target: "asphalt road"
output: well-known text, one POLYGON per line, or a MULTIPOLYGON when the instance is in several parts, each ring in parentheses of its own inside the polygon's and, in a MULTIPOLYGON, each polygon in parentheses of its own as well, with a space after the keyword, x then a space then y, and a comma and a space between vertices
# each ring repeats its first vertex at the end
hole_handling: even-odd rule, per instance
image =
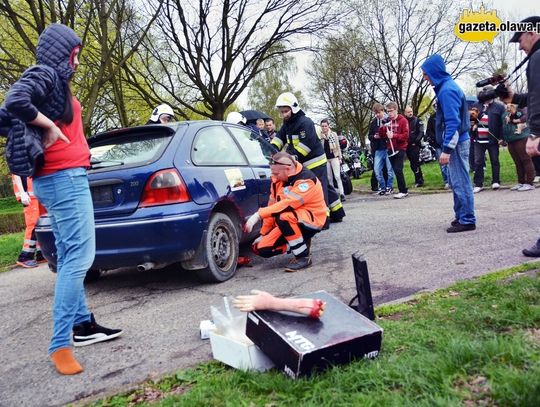
POLYGON ((117 340, 76 349, 75 354, 85 369, 82 374, 68 377, 58 375, 47 357, 47 347, 51 332, 51 311, 54 277, 45 266, 32 270, 16 269, 0 274, 0 406, 46 406, 61 405, 88 397, 98 397, 155 377, 211 359, 210 343, 199 338, 198 324, 201 320, 210 318, 210 305, 220 302, 222 297, 248 293, 252 289, 262 289, 280 296, 297 295, 323 289, 347 302, 355 293, 351 254, 359 250, 367 259, 375 305, 405 297, 419 291, 445 287, 458 280, 469 278, 530 260, 521 255, 521 249, 531 245, 540 233, 540 188, 530 192, 484 191, 475 196, 478 220, 477 231, 450 235, 444 231, 452 218, 452 199, 450 193, 411 196, 403 200, 354 194, 344 203, 347 214, 345 221, 318 235, 313 242, 313 267, 296 273, 283 273, 283 266, 289 261, 286 256, 268 260, 253 258, 253 267, 241 267, 233 279, 218 285, 201 284, 189 273, 171 269, 143 272, 120 270, 109 272, 99 281, 88 286, 88 302, 98 322, 106 326, 124 328, 124 335, 117 340))

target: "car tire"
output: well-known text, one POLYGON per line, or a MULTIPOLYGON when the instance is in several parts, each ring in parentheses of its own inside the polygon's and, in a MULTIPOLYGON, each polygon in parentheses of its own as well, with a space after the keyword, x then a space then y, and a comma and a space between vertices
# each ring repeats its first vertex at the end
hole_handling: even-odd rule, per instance
POLYGON ((218 212, 211 215, 209 222, 204 244, 205 253, 208 263, 207 267, 197 271, 199 278, 206 282, 216 283, 223 282, 233 277, 236 271, 239 252, 239 237, 234 223, 227 214, 218 212))

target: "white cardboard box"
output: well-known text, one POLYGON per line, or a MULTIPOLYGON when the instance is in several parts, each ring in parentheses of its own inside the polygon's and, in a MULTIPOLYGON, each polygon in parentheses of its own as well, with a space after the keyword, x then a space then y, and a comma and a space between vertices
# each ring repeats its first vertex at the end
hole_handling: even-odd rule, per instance
POLYGON ((248 371, 246 370, 265 371, 271 369, 274 365, 272 361, 250 340, 246 336, 245 341, 236 340, 222 335, 214 331, 210 331, 210 342, 214 358, 228 365, 241 370, 248 371))

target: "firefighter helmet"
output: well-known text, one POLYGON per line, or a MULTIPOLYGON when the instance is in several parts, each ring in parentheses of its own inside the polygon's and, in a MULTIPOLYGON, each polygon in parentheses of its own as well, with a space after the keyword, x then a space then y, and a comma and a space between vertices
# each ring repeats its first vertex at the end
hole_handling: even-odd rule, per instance
POLYGON ((233 112, 235 111, 228 113, 227 117, 226 118, 226 122, 236 124, 246 124, 247 122, 246 118, 240 113, 238 112, 233 112))
POLYGON ((298 101, 295 95, 290 92, 286 92, 279 95, 276 101, 276 108, 283 107, 290 107, 292 111, 293 114, 296 114, 300 109, 298 101))

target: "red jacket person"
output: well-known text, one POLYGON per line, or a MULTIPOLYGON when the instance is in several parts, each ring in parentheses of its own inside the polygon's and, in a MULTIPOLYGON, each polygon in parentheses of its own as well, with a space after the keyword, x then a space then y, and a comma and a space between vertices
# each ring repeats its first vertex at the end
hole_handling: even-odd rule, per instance
POLYGON ((262 219, 261 235, 253 244, 253 251, 263 257, 269 257, 289 252, 293 253, 294 257, 287 266, 285 271, 294 272, 307 267, 311 264, 310 248, 311 238, 323 228, 327 217, 326 208, 322 186, 315 174, 300 164, 290 155, 284 152, 279 152, 272 157, 271 164, 272 178, 271 191, 268 206, 260 209, 248 219, 245 228, 249 233, 255 224, 262 219))

